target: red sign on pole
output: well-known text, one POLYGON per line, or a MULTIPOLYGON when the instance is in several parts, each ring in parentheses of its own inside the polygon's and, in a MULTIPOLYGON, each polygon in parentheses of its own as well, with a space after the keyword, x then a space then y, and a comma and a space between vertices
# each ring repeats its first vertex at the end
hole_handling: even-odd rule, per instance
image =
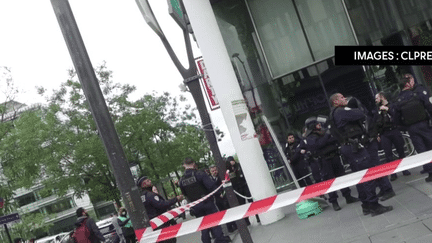
POLYGON ((205 66, 204 62, 202 58, 199 58, 197 61, 198 68, 200 73, 202 76, 201 82, 202 82, 205 93, 210 105, 210 109, 213 110, 220 108, 218 100, 217 100, 215 92, 211 84, 210 79, 205 66))

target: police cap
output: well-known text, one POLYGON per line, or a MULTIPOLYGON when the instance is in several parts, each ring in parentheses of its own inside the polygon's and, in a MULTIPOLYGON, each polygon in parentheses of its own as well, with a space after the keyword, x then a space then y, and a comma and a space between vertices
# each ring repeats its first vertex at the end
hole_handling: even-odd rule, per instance
POLYGON ((140 187, 141 187, 142 182, 147 179, 149 178, 146 176, 142 176, 140 177, 139 177, 136 183, 137 186, 140 187))

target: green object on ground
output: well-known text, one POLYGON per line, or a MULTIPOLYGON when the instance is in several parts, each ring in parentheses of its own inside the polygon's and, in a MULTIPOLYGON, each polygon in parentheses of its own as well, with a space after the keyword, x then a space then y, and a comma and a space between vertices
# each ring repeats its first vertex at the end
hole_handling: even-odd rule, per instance
POLYGON ((296 205, 296 210, 298 215, 300 219, 303 219, 308 218, 308 217, 317 215, 322 212, 322 210, 318 203, 319 202, 316 202, 308 200, 304 200, 296 205))

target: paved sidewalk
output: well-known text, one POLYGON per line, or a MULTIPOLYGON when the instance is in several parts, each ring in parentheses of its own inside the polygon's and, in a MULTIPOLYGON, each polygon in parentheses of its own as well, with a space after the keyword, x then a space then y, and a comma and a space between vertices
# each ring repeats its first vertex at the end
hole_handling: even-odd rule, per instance
MULTIPOLYGON (((394 207, 393 211, 378 216, 372 217, 370 215, 364 216, 361 209, 361 202, 347 205, 339 192, 339 203, 343 210, 336 212, 329 206, 321 214, 303 220, 298 218, 295 209, 295 205, 291 205, 284 208, 286 215, 284 219, 266 226, 258 225, 249 227, 254 243, 275 242, 282 242, 333 243, 337 242, 356 243, 395 243, 402 242, 409 243, 432 242, 432 183, 425 183, 424 178, 428 175, 420 174, 421 168, 410 169, 412 176, 404 176, 400 173, 398 179, 392 183, 396 196, 382 203, 384 206, 390 205, 394 207)), ((239 233, 232 238, 234 243, 242 242, 239 233)), ((354 187, 351 187, 354 196, 358 195, 354 187)))
MULTIPOLYGON (((283 208, 286 215, 284 219, 269 225, 264 226, 256 223, 254 217, 250 217, 252 224, 249 228, 254 243, 280 242, 332 243, 338 242, 353 243, 397 243, 401 242, 410 243, 432 243, 432 183, 425 183, 424 178, 428 175, 420 173, 421 168, 410 169, 412 176, 403 176, 400 172, 398 179, 392 183, 396 196, 382 203, 385 206, 390 205, 394 207, 393 211, 374 217, 362 215, 361 202, 347 205, 339 191, 339 203, 343 210, 336 212, 330 207, 326 207, 321 214, 303 220, 298 218, 293 204, 283 208)), ((201 242, 199 232, 177 238, 177 243, 184 243, 201 242)), ((234 243, 242 243, 241 238, 238 232, 230 235, 234 243)), ((351 187, 353 196, 358 196, 355 187, 351 187)))

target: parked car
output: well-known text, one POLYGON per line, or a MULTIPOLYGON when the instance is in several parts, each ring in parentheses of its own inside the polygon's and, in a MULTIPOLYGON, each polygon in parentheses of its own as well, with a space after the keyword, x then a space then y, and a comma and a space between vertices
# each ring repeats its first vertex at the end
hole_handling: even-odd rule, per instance
POLYGON ((50 236, 39 239, 34 242, 36 243, 61 243, 63 238, 67 235, 70 233, 68 233, 64 232, 53 236, 50 236))
POLYGON ((114 242, 114 241, 117 236, 115 229, 112 223, 112 218, 109 218, 96 222, 96 224, 101 232, 105 239, 105 243, 110 243, 114 242))

